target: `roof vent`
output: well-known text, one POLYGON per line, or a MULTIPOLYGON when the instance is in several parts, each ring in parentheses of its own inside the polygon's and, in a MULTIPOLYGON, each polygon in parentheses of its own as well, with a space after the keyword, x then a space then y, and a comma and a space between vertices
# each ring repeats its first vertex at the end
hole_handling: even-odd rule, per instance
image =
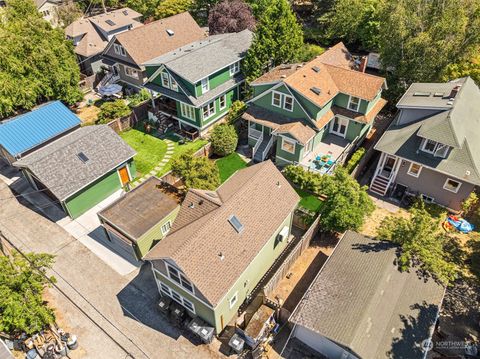
POLYGON ((218 255, 221 261, 222 260, 223 261, 225 257, 223 253, 221 252, 219 252, 218 255))
POLYGON ((317 87, 311 87, 313 88, 309 89, 317 95, 320 95, 321 93, 321 89, 317 87))
POLYGON ((237 233, 241 233, 243 231, 244 227, 242 223, 240 221, 235 215, 231 215, 228 220, 229 222, 234 228, 237 233))
POLYGON ((88 162, 89 160, 89 158, 82 152, 81 152, 77 154, 77 157, 84 163, 88 162))
POLYGON ((280 78, 284 78, 288 77, 284 74, 280 76, 280 78))
POLYGON ((194 207, 195 209, 195 206, 193 202, 191 202, 188 207, 193 209, 194 207))
POLYGON ((320 72, 320 68, 317 66, 313 66, 312 68, 315 72, 319 73, 317 72, 320 72))
POLYGON ((128 10, 124 10, 122 11, 123 15, 127 16, 128 14, 128 10))
POLYGON ((443 97, 444 95, 444 93, 442 92, 435 92, 433 96, 436 97, 443 97))
POLYGON ((447 105, 451 106, 451 104, 452 106, 454 102, 453 99, 450 99, 447 103, 447 105))
POLYGON ((108 25, 113 26, 115 25, 115 21, 114 23, 113 21, 109 19, 105 21, 108 25))
POLYGON ((276 186, 279 188, 281 188, 281 184, 280 181, 277 181, 276 186))
POLYGON ((413 95, 413 96, 418 97, 428 97, 432 94, 429 92, 415 92, 413 95))
POLYGON ((172 36, 176 33, 171 29, 167 29, 166 31, 169 36, 172 36))

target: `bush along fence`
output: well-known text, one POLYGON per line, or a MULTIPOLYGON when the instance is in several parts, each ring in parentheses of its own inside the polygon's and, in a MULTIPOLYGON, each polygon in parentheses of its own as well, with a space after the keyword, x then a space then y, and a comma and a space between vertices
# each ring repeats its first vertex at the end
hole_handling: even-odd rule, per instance
POLYGON ((126 116, 115 119, 106 124, 113 129, 117 133, 123 132, 132 128, 140 121, 147 118, 148 114, 148 111, 150 104, 149 100, 148 99, 132 109, 132 113, 126 116))

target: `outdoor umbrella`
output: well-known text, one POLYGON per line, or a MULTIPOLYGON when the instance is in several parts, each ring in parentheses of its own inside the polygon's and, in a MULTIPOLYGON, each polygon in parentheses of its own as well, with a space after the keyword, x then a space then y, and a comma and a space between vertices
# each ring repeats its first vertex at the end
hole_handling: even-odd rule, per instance
POLYGON ((103 96, 111 96, 118 93, 122 91, 122 86, 117 84, 109 84, 111 85, 104 86, 99 88, 98 92, 103 96))

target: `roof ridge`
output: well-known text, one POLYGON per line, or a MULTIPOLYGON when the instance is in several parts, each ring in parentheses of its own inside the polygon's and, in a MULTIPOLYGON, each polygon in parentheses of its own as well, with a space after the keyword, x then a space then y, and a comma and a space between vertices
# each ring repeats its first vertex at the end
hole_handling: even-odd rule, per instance
POLYGON ((359 71, 354 69, 350 69, 343 67, 327 63, 320 62, 324 65, 328 67, 332 67, 337 68, 341 70, 347 71, 360 74, 366 76, 366 77, 370 77, 378 79, 383 79, 385 78, 371 74, 367 74, 369 73, 359 71))
POLYGON ((474 166, 472 166, 474 170, 478 177, 480 177, 480 172, 477 168, 477 164, 474 159, 471 152, 470 147, 468 143, 468 141, 464 140, 464 146, 466 146, 466 150, 468 154, 469 158, 471 161, 473 165, 474 166))

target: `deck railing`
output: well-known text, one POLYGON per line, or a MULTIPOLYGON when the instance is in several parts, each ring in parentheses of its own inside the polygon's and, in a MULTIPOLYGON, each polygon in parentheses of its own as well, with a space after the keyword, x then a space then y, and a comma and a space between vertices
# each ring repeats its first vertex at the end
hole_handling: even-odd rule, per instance
POLYGON ((259 147, 263 140, 263 132, 261 132, 259 137, 258 138, 256 143, 252 150, 252 159, 254 158, 257 151, 259 147))
POLYGON ((262 135, 262 131, 260 131, 250 126, 248 128, 248 136, 255 139, 259 138, 262 135))

